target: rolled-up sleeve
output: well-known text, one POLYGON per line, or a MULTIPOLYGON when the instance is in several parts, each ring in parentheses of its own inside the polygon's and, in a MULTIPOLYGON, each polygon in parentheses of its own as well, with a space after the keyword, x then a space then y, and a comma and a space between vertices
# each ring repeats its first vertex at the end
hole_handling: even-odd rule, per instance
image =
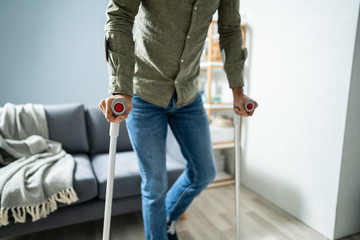
POLYGON ((218 30, 220 37, 220 50, 222 51, 222 55, 225 56, 224 63, 224 67, 229 83, 230 88, 236 87, 240 87, 244 86, 243 73, 244 62, 245 62, 247 55, 247 49, 242 49, 242 40, 241 19, 239 11, 239 0, 221 0, 218 10, 219 17, 218 22, 218 30))
POLYGON ((133 94, 133 81, 135 60, 134 53, 133 26, 135 17, 137 14, 140 3, 140 0, 110 0, 110 1, 106 9, 106 14, 107 20, 105 24, 105 55, 108 67, 109 77, 109 94, 120 93, 132 96, 133 94))

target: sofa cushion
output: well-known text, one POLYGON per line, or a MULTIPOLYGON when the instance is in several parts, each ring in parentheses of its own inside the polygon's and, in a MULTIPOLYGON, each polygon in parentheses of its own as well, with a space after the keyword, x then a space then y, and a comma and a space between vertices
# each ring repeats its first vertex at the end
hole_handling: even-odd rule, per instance
MULTIPOLYGON (((121 152, 116 154, 115 168, 114 179, 114 186, 113 197, 114 199, 139 195, 141 194, 140 186, 141 180, 139 169, 136 157, 136 154, 132 151, 127 152, 121 152)), ((107 174, 109 155, 107 154, 98 154, 92 157, 92 164, 98 183, 98 191, 99 189, 98 197, 101 199, 105 199, 106 188, 107 174)), ((184 171, 185 167, 185 163, 177 161, 167 156, 167 167, 168 175, 169 187, 173 184, 180 174, 184 171)))
MULTIPOLYGON (((88 201, 95 198, 98 193, 97 183, 96 178, 91 165, 88 155, 82 154, 77 154, 73 155, 75 162, 75 167, 74 172, 73 185, 74 189, 77 194, 79 201, 73 204, 77 204, 88 201)), ((59 204, 59 207, 64 206, 69 206, 64 204, 59 204)))
POLYGON ((62 146, 65 151, 72 154, 77 153, 87 153, 89 149, 87 137, 84 106, 80 104, 60 104, 58 105, 46 105, 45 108, 49 132, 49 138, 52 140, 57 141, 62 143, 62 146))
MULTIPOLYGON (((109 145, 110 141, 109 132, 110 124, 106 120, 103 114, 98 106, 89 106, 86 110, 87 131, 88 131, 90 151, 91 154, 106 153, 109 151, 109 145)), ((117 140, 117 151, 131 151, 132 149, 127 130, 125 120, 120 125, 119 136, 117 140)))

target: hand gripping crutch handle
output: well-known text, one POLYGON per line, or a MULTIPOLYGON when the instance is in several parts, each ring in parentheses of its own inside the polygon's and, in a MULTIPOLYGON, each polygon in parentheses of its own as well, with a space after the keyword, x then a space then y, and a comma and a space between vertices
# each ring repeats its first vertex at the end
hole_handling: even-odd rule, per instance
MULTIPOLYGON (((104 220, 103 231, 103 235, 102 240, 109 240, 110 235, 111 217, 112 204, 113 192, 114 172, 115 168, 115 162, 116 152, 117 138, 119 134, 119 128, 120 124, 112 122, 110 124, 110 130, 109 132, 110 138, 109 157, 108 174, 106 190, 105 207, 104 220)), ((124 114, 126 111, 126 104, 124 100, 119 98, 113 100, 111 107, 113 114, 117 116, 124 114)))
MULTIPOLYGON (((244 109, 249 113, 254 111, 255 109, 255 102, 253 100, 249 99, 245 101, 244 105, 244 109)), ((239 106, 235 105, 234 104, 234 108, 236 108, 240 110, 242 109, 239 106)))

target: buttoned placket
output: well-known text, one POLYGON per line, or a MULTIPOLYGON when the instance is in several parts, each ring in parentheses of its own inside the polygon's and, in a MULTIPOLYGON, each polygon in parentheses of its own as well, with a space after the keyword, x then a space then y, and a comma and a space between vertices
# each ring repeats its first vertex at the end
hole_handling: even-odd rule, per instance
MULTIPOLYGON (((184 68, 184 64, 186 60, 187 49, 189 48, 191 36, 191 33, 195 25, 197 16, 198 6, 197 6, 199 0, 195 2, 192 13, 191 17, 191 21, 189 29, 186 35, 186 38, 184 46, 183 51, 180 58, 180 66, 179 71, 176 78, 174 82, 175 85, 175 89, 178 90, 179 78, 180 77, 181 79, 183 68, 184 68)), ((177 103, 182 104, 183 102, 182 94, 180 91, 176 91, 177 93, 177 103)))

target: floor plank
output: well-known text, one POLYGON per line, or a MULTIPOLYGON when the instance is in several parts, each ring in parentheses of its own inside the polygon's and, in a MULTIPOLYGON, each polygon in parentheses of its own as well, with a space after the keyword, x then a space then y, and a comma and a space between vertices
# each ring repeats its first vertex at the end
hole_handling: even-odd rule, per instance
MULTIPOLYGON (((207 189, 200 194, 193 202, 187 211, 187 220, 179 220, 176 224, 179 240, 235 240, 235 208, 234 185, 220 187, 207 189)), ((241 240, 326 240, 326 238, 276 206, 245 187, 241 187, 240 215, 241 230, 240 234, 241 240)), ((101 240, 102 234, 103 220, 89 222, 55 229, 7 239, 7 240, 101 240)), ((117 216, 112 218, 111 225, 111 239, 115 240, 119 239, 124 240, 140 240, 144 239, 144 235, 141 212, 136 212, 117 216)), ((355 234, 341 240, 360 240, 360 234, 355 234)))

